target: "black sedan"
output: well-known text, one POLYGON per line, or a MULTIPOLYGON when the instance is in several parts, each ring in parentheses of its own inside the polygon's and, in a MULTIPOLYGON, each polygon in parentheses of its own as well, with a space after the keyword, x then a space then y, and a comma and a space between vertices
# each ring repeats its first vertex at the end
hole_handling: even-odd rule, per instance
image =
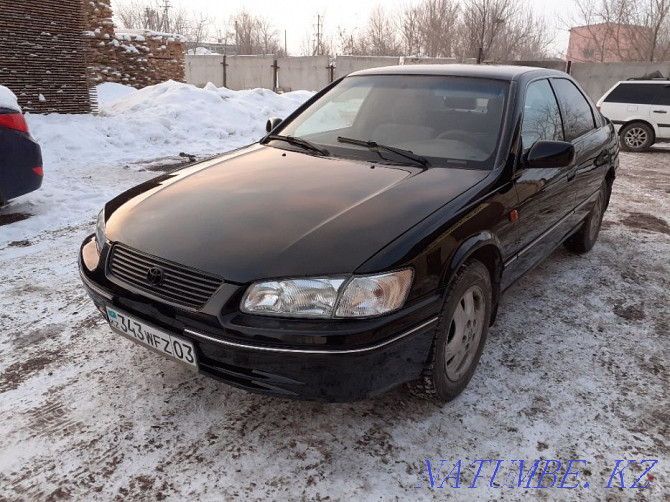
POLYGON ((137 186, 108 203, 100 213, 95 234, 85 240, 80 251, 80 272, 86 289, 115 332, 224 382, 252 391, 294 398, 345 401, 376 395, 409 380, 442 402, 455 398, 466 386, 475 370, 503 291, 562 243, 577 254, 591 250, 596 240, 618 166, 617 132, 567 74, 545 69, 448 65, 387 67, 354 73, 324 89, 284 121, 270 119, 269 134, 258 143, 137 186))
MULTIPOLYGON (((0 207, 12 199, 38 189, 42 185, 43 172, 41 150, 39 145, 30 134, 24 117, 17 105, 13 107, 3 99, 0 103, 0 207)), ((0 96, 13 96, 7 88, 0 86, 0 96)))

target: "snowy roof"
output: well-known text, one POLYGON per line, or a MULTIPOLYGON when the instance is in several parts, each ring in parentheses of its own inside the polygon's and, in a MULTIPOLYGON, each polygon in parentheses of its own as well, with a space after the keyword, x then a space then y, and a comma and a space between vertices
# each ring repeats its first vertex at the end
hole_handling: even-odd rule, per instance
POLYGON ((126 35, 133 39, 139 39, 141 42, 143 38, 148 37, 155 37, 166 38, 171 39, 175 41, 185 42, 187 41, 187 37, 178 34, 168 33, 156 31, 145 29, 116 29, 115 32, 118 39, 118 35, 126 35))

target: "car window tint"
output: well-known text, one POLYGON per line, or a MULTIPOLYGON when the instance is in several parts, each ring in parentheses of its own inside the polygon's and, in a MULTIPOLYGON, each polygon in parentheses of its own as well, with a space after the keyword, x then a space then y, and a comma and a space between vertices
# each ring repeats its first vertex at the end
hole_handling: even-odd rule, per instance
POLYGON ((658 90, 655 96, 654 104, 659 105, 666 106, 670 106, 670 84, 663 85, 655 84, 658 90))
POLYGON ((528 151, 534 143, 540 140, 563 140, 563 133, 561 119, 558 105, 556 101, 555 96, 547 79, 533 82, 527 87, 524 109, 524 114, 521 133, 524 151, 528 151))
POLYGON ((585 97, 572 82, 566 79, 552 79, 552 85, 553 85, 560 104, 566 140, 570 141, 581 136, 594 128, 595 126, 594 118, 592 109, 585 97))
POLYGON ((295 134, 299 136, 304 136, 318 132, 331 131, 351 127, 357 116, 362 103, 372 89, 372 85, 363 83, 362 85, 352 87, 343 92, 337 99, 326 103, 321 106, 306 120, 296 129, 295 134))
POLYGON ((656 84, 626 83, 621 83, 602 101, 605 102, 635 104, 652 104, 657 93, 663 86, 656 84))
POLYGON ((367 146, 350 144, 337 138, 348 138, 408 150, 427 159, 432 167, 476 168, 491 169, 498 150, 509 83, 493 79, 432 75, 355 75, 346 78, 318 99, 299 115, 281 125, 281 134, 297 136, 325 147, 331 155, 369 160, 380 159, 387 163, 408 163, 404 157, 387 152, 381 154, 367 146))

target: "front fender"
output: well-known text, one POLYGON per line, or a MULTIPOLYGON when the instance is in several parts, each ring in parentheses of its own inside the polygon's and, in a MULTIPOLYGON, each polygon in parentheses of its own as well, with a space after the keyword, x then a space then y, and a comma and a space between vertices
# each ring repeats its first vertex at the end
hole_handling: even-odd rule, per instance
POLYGON ((448 292, 448 286, 462 265, 471 259, 476 259, 484 264, 489 271, 492 285, 492 312, 490 324, 494 323, 500 296, 500 286, 503 267, 502 250, 502 245, 497 235, 489 230, 484 230, 470 237, 463 241, 453 254, 445 270, 441 280, 441 287, 448 292))

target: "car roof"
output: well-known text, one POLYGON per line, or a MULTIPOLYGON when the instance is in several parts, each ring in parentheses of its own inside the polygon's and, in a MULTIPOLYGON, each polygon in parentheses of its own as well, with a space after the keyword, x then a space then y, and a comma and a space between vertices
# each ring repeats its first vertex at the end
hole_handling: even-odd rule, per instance
POLYGON ((566 73, 560 71, 536 67, 505 65, 484 65, 462 64, 425 64, 421 65, 404 65, 373 68, 351 73, 349 76, 376 75, 432 75, 457 76, 506 80, 516 80, 531 73, 535 76, 557 76, 568 77, 566 73))
POLYGON ((666 78, 660 79, 661 78, 657 79, 637 80, 639 79, 631 80, 618 81, 617 85, 622 83, 629 84, 662 84, 669 85, 670 83, 670 79, 664 79, 666 78))

